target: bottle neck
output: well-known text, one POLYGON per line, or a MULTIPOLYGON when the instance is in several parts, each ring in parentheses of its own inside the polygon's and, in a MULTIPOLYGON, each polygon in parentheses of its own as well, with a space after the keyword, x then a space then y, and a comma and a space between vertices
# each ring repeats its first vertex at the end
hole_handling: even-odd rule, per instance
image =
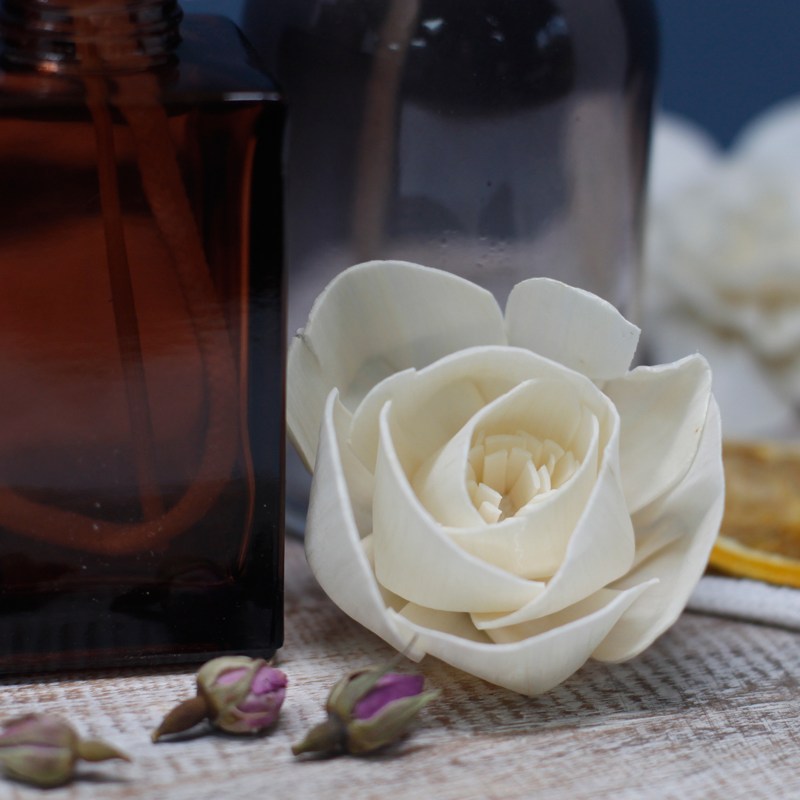
POLYGON ((3 48, 3 57, 8 66, 19 69, 33 69, 41 72, 75 74, 135 72, 159 67, 172 62, 180 39, 179 28, 182 12, 177 0, 0 0, 0 42, 3 48))

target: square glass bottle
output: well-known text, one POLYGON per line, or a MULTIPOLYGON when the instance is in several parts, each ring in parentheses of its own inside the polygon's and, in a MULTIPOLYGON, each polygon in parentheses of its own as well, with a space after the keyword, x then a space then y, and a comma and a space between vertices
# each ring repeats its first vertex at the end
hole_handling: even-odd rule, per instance
POLYGON ((284 107, 273 83, 252 61, 250 50, 233 24, 223 18, 183 15, 175 0, 2 0, 0 78, 0 471, 0 672, 199 660, 226 652, 270 654, 282 641, 284 291, 282 266, 281 159, 284 107))

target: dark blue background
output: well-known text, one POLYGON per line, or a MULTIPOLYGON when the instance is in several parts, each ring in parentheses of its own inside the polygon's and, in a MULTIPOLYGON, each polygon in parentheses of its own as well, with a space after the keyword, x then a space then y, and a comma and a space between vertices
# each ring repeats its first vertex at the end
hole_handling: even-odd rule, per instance
POLYGON ((661 74, 661 100, 664 107, 702 123, 721 143, 728 143, 748 119, 771 104, 790 95, 800 94, 800 2, 796 0, 656 0, 661 22, 662 53, 661 74))
MULTIPOLYGON (((655 0, 661 23, 662 50, 661 73, 661 104, 667 109, 678 112, 704 125, 721 143, 728 143, 748 119, 777 100, 800 92, 800 0, 655 0)), ((218 11, 237 19, 244 0, 182 0, 185 11, 218 11)), ((261 0, 267 13, 271 0, 261 0)))

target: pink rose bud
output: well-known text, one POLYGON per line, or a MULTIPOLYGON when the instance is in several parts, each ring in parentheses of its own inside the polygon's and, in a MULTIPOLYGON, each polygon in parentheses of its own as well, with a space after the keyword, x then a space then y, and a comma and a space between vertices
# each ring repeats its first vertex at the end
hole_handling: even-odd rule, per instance
POLYGON ((355 705, 353 711, 353 718, 360 720, 364 720, 372 718, 390 703, 403 698, 416 696, 423 693, 424 683, 424 676, 415 674, 385 673, 377 682, 355 705))
POLYGON ((287 678, 283 672, 270 666, 262 659, 249 659, 245 657, 224 657, 209 661, 197 674, 198 692, 204 695, 211 711, 209 716, 213 724, 223 730, 233 733, 255 733, 272 725, 277 719, 286 694, 287 678))
POLYGON ((286 694, 287 678, 283 672, 270 666, 264 659, 256 659, 245 656, 228 656, 214 659, 203 665, 197 674, 197 695, 175 707, 164 719, 152 737, 155 742, 163 735, 185 731, 207 718, 217 728, 232 733, 257 733, 272 725, 277 719, 286 694))
POLYGON ((97 762, 116 758, 128 761, 128 757, 109 745, 99 740, 82 740, 70 725, 56 716, 41 714, 31 714, 7 721, 0 735, 0 763, 8 777, 44 788, 63 785, 72 779, 76 762, 82 760, 97 762))
POLYGON ((345 753, 364 755, 387 746, 406 734, 410 725, 420 710, 438 695, 438 691, 424 691, 424 676, 389 672, 392 663, 384 667, 367 669, 353 673, 340 681, 333 687, 326 703, 327 720, 313 728, 302 741, 292 747, 294 755, 311 752, 325 754, 345 753))

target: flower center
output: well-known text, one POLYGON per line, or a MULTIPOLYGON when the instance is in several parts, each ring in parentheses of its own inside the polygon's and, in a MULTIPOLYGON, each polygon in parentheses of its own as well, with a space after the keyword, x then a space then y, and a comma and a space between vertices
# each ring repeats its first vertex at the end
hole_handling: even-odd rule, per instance
POLYGON ((533 503, 537 503, 565 484, 577 470, 578 461, 572 453, 550 439, 541 440, 523 431, 514 433, 485 436, 481 431, 469 453, 467 471, 467 487, 473 504, 487 523, 493 523, 515 515, 533 503))

